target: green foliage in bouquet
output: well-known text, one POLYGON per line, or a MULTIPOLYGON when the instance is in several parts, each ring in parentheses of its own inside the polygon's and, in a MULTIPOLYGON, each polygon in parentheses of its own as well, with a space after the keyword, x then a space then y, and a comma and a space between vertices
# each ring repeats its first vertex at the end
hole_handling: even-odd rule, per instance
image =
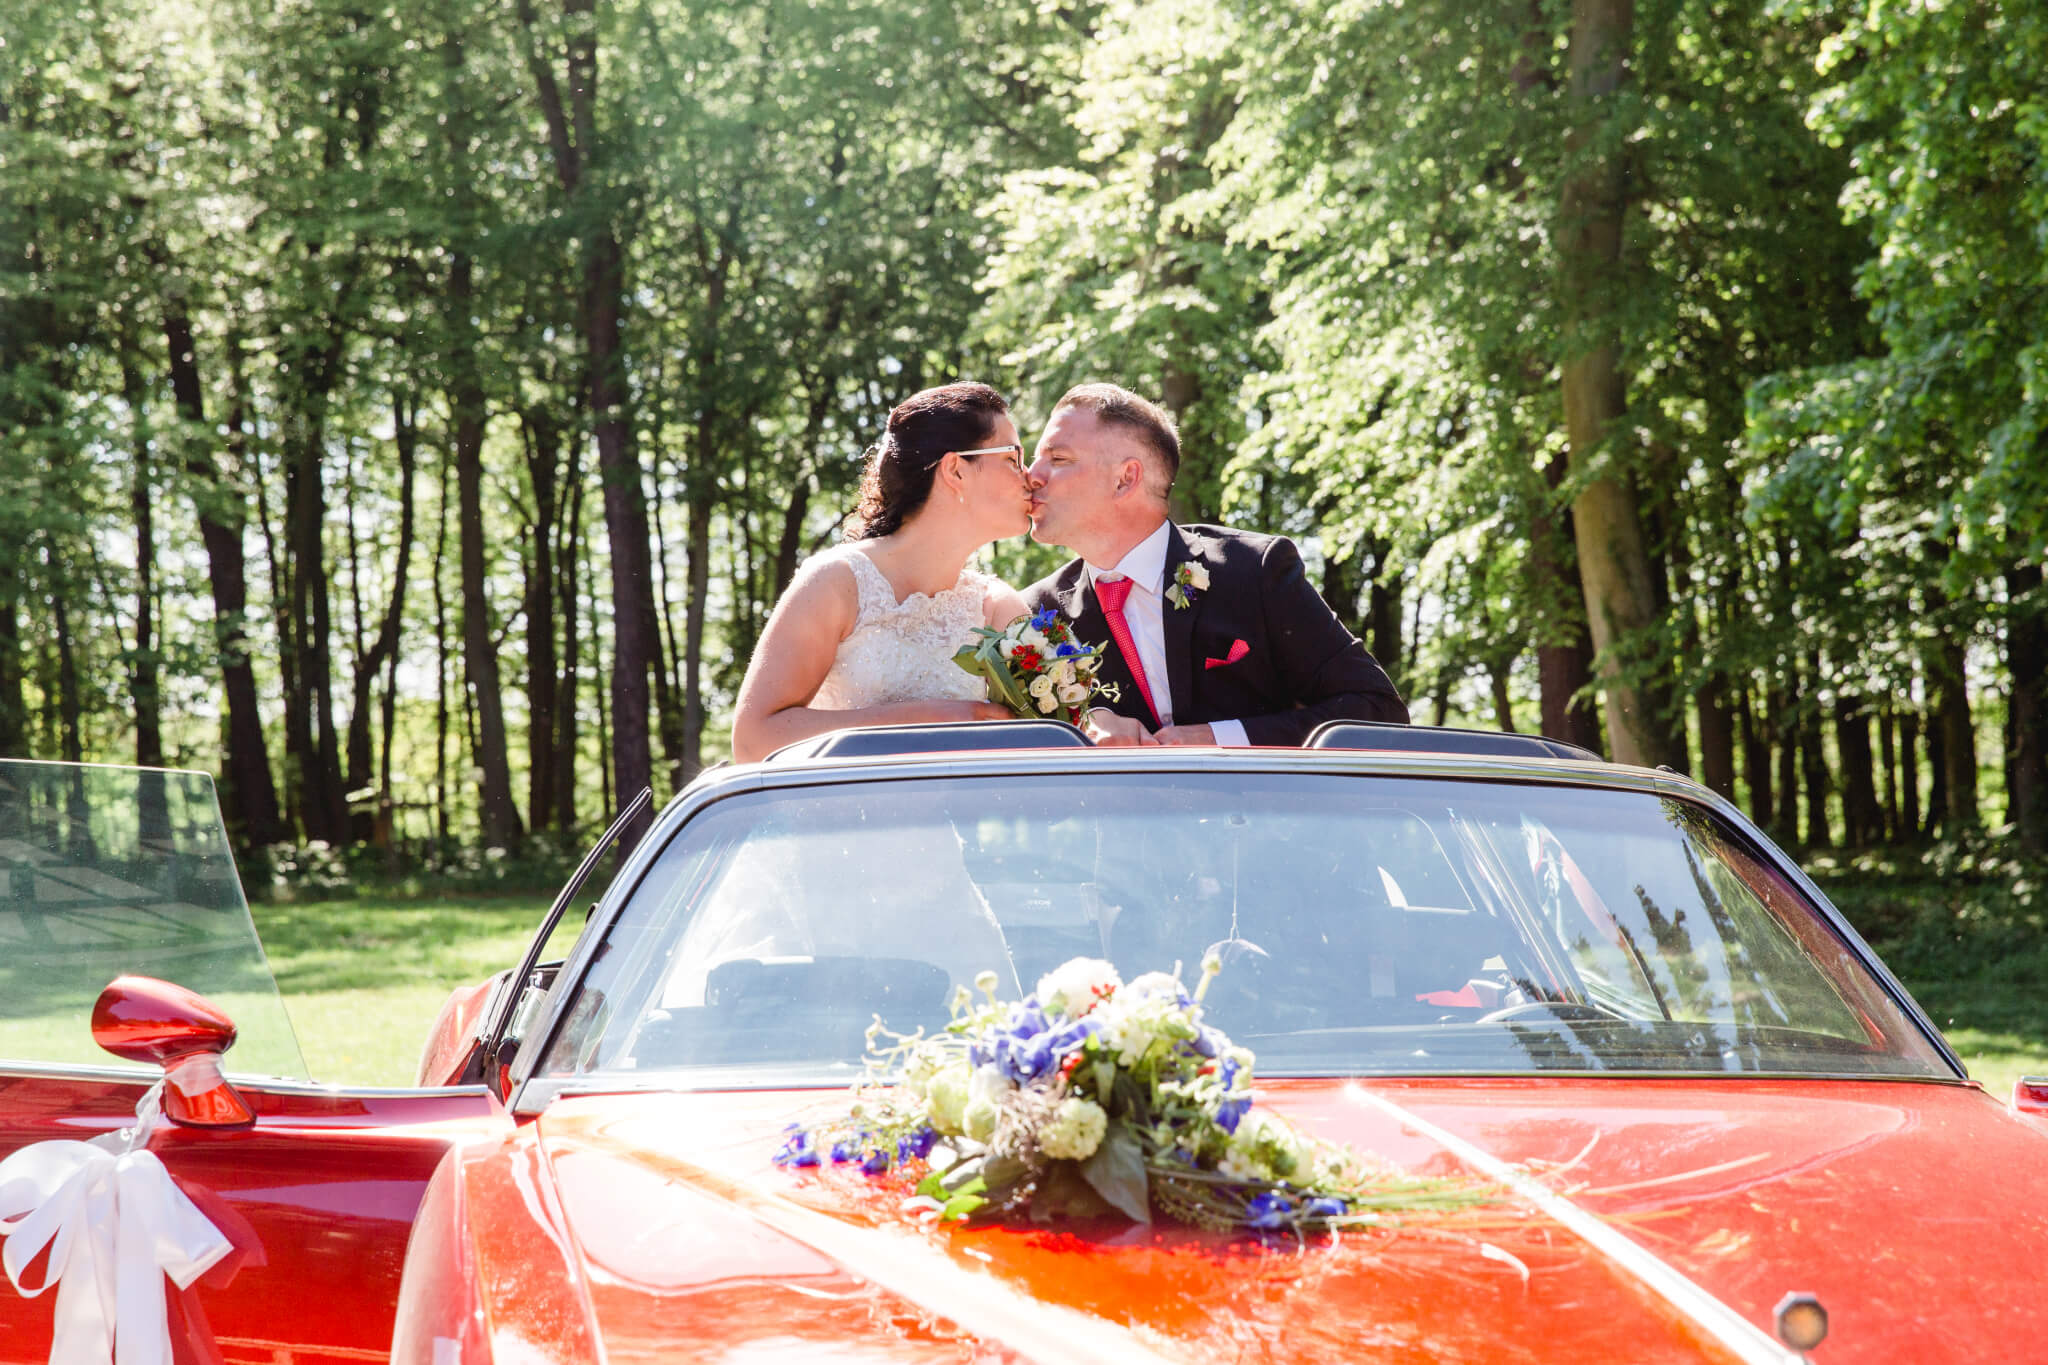
POLYGON ((959 649, 953 660, 965 671, 988 679, 989 699, 1005 706, 1022 719, 1056 718, 1079 724, 1094 696, 1115 694, 1098 680, 1099 651, 1074 642, 1068 624, 1050 607, 1033 615, 1019 617, 1002 629, 975 627, 977 642, 959 649))

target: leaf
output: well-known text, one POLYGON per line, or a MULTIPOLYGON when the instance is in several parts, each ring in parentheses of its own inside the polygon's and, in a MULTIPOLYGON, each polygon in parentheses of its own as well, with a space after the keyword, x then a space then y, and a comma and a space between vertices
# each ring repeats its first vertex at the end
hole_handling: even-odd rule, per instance
POLYGON ((1139 1143, 1126 1124, 1116 1123, 1111 1125, 1094 1154, 1081 1164, 1080 1171, 1089 1184, 1111 1205, 1137 1222, 1150 1224, 1149 1186, 1139 1143))
POLYGON ((1032 1198, 1030 1212, 1032 1221, 1043 1224, 1058 1218, 1095 1218, 1109 1215, 1115 1211, 1084 1177, 1077 1162, 1057 1161, 1052 1164, 1042 1185, 1032 1198))

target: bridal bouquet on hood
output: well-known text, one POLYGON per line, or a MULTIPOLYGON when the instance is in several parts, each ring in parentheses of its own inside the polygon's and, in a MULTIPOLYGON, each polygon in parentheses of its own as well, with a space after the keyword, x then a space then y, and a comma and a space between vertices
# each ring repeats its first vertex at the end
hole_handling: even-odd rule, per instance
POLYGON ((990 700, 1006 706, 1021 719, 1055 718, 1079 725, 1094 696, 1116 697, 1116 689, 1099 681, 1100 651, 1074 642, 1068 624, 1050 607, 1033 615, 1020 616, 1001 629, 976 627, 977 643, 961 647, 953 659, 962 669, 988 679, 990 700))
POLYGON ((1201 997, 1221 965, 1211 956, 1192 994, 1172 975, 1153 971, 1125 984, 1109 962, 1077 957, 1046 975, 1022 1002, 998 1002, 994 972, 981 974, 979 1003, 963 986, 954 997, 951 1022, 941 1035, 886 1035, 878 1022, 870 1031, 870 1073, 847 1117, 820 1126, 791 1126, 774 1160, 787 1168, 856 1163, 867 1174, 914 1176, 919 1203, 946 1219, 985 1219, 1026 1212, 1035 1220, 1116 1213, 1149 1224, 1154 1210, 1202 1228, 1309 1231, 1385 1221, 1395 1213, 1457 1210, 1490 1200, 1497 1192, 1479 1182, 1414 1177, 1299 1129, 1256 1105, 1252 1088, 1253 1055, 1202 1021, 1201 997))

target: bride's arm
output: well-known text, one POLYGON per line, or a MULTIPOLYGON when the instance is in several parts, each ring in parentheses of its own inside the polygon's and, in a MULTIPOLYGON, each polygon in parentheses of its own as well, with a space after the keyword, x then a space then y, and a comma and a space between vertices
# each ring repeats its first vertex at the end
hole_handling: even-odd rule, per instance
POLYGON ((1029 614, 1029 608, 1018 590, 998 580, 992 580, 984 595, 984 624, 999 629, 1006 627, 1018 617, 1029 614))
POLYGON ((851 726, 1003 718, 1009 712, 991 703, 942 700, 910 701, 845 710, 816 709, 809 705, 832 666, 839 645, 851 631, 858 617, 858 591, 851 570, 842 564, 827 564, 799 575, 771 615, 742 682, 733 717, 732 742, 736 761, 757 761, 782 746, 826 732, 851 726))

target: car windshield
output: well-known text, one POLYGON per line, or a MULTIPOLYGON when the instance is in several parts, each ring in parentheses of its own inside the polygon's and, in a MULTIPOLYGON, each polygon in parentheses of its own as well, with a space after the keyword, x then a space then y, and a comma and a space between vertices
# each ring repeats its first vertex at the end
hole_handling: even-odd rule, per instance
POLYGON ((94 1000, 113 978, 130 973, 157 977, 205 994, 237 1022, 237 1041, 222 1061, 229 1074, 306 1078, 306 1067, 251 921, 210 779, 205 774, 0 760, 0 1061, 16 1065, 84 1065, 150 1071, 96 1048, 89 1029, 94 1000))
POLYGON ((1952 1068, 1796 888, 1705 807, 1648 793, 1559 785, 1243 770, 1223 772, 989 776, 790 787, 739 795, 711 804, 674 834, 607 932, 537 1074, 684 1086, 837 1083, 859 1073, 865 1031, 875 1016, 896 1032, 944 1027, 952 992, 993 970, 1006 997, 1032 990, 1040 974, 1075 956, 1107 957, 1124 975, 1175 969, 1191 984, 1212 949, 1226 964, 1207 995, 1208 1020, 1257 1052, 1262 1075, 1595 1071, 1954 1076, 1952 1068))

